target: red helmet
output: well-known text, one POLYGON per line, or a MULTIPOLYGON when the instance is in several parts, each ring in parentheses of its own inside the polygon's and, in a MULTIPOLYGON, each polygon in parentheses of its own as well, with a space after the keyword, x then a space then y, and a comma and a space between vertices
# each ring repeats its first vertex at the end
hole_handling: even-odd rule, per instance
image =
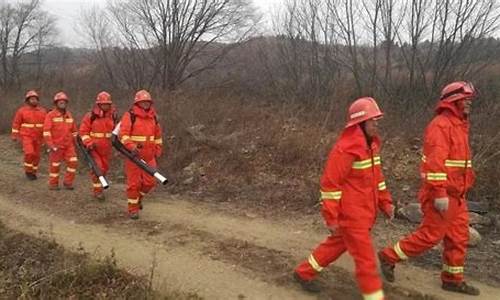
POLYGON ((137 92, 135 96, 134 103, 135 104, 142 101, 148 101, 152 102, 152 98, 149 92, 145 90, 141 90, 137 92))
POLYGON ((371 119, 378 118, 382 117, 383 115, 382 111, 379 108, 376 102, 373 98, 369 97, 364 97, 358 99, 352 103, 349 109, 348 114, 348 120, 346 128, 363 122, 371 119))
POLYGON ((33 90, 29 90, 26 94, 25 97, 25 101, 32 97, 37 97, 35 98, 39 99, 39 96, 37 92, 33 90))
POLYGON ((69 101, 69 99, 67 95, 63 92, 59 92, 55 94, 53 101, 55 104, 58 101, 62 100, 67 101, 69 101))
POLYGON ((448 102, 453 102, 468 98, 472 99, 476 96, 477 92, 471 82, 460 81, 454 82, 449 84, 444 87, 441 93, 440 100, 448 102))
POLYGON ((103 91, 99 93, 96 98, 96 104, 112 104, 111 95, 107 92, 103 91))

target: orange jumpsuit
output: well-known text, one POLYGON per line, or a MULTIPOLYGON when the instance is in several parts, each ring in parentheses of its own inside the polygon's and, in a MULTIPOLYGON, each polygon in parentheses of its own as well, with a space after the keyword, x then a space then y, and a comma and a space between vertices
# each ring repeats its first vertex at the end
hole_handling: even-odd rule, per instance
POLYGON ((77 134, 77 128, 74 120, 70 112, 66 111, 64 113, 55 108, 47 114, 44 124, 43 133, 45 141, 50 150, 56 148, 56 151, 50 151, 49 158, 49 185, 56 188, 59 184, 59 175, 61 162, 64 160, 66 163, 66 172, 64 178, 64 186, 72 186, 75 176, 78 158, 76 154, 74 140, 77 134))
MULTIPOLYGON (((93 110, 85 115, 80 125, 79 134, 85 146, 88 147, 92 146, 92 150, 90 153, 96 164, 103 174, 106 175, 109 169, 109 164, 112 153, 112 146, 111 142, 112 132, 115 125, 114 110, 112 110, 105 112, 96 105, 93 110)), ((93 172, 90 173, 93 184, 93 191, 95 195, 99 194, 103 192, 103 186, 93 172)))
POLYGON ((472 187, 475 177, 472 167, 471 152, 469 145, 469 121, 464 119, 454 104, 442 101, 438 104, 437 115, 426 128, 424 140, 424 155, 421 165, 421 171, 422 185, 418 196, 424 215, 422 222, 417 230, 397 243, 394 247, 388 247, 382 251, 382 258, 388 262, 394 264, 409 257, 417 256, 430 249, 442 241, 444 246, 443 265, 441 276, 442 281, 459 283, 463 281, 464 263, 469 235, 468 226, 468 211, 466 201, 466 193, 472 187), (443 213, 438 212, 434 207, 434 198, 449 197, 449 209, 443 213))
MULTIPOLYGON (((130 111, 125 113, 121 119, 120 130, 120 139, 127 149, 131 151, 137 150, 139 158, 143 159, 147 164, 153 167, 157 166, 156 158, 161 155, 162 147, 162 135, 160 125, 157 123, 155 110, 152 108, 147 111, 134 104, 130 111), (132 123, 131 112, 135 117, 135 121, 132 123)), ((128 213, 138 212, 142 198, 154 187, 156 183, 155 178, 151 176, 127 159, 125 163, 125 170, 127 178, 128 213)))
POLYGON ((354 258, 356 279, 365 299, 383 299, 382 282, 378 272, 374 246, 369 232, 375 223, 378 209, 390 216, 392 208, 392 200, 382 173, 381 160, 379 155, 381 143, 379 138, 375 138, 369 147, 363 132, 359 125, 345 129, 329 156, 321 181, 322 214, 326 224, 330 228, 337 228, 334 232, 312 252, 308 259, 302 262, 294 271, 304 280, 309 281, 346 251, 354 258))
POLYGON ((12 125, 12 139, 21 139, 24 155, 24 169, 27 174, 36 174, 39 166, 41 150, 41 146, 43 142, 43 125, 47 111, 42 107, 38 106, 34 107, 30 105, 26 104, 19 109, 16 113, 12 125))

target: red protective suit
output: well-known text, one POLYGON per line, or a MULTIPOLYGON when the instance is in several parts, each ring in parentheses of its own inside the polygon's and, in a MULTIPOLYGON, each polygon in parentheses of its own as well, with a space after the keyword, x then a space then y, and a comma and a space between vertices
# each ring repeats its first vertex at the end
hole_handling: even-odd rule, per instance
MULTIPOLYGON (((111 158, 112 150, 111 138, 115 123, 115 113, 114 109, 104 112, 97 104, 93 109, 93 110, 85 115, 80 125, 79 134, 85 146, 93 149, 90 153, 96 164, 103 174, 106 175, 109 169, 109 163, 111 158)), ((94 195, 102 194, 103 190, 102 185, 93 172, 90 173, 93 184, 93 191, 94 195)))
MULTIPOLYGON (((131 151, 137 151, 138 157, 142 159, 149 165, 153 167, 157 166, 156 158, 161 155, 162 147, 162 135, 160 126, 157 121, 155 109, 151 108, 147 111, 141 108, 137 105, 133 105, 130 111, 125 113, 121 119, 120 130, 120 139, 127 149, 131 151)), ((155 179, 137 166, 129 160, 126 160, 125 166, 125 170, 127 178, 127 187, 128 209, 128 213, 138 213, 141 200, 155 185, 155 179)))
POLYGON ((40 161, 41 147, 43 140, 43 125, 47 111, 42 107, 38 106, 34 107, 30 105, 26 104, 19 109, 16 113, 12 125, 12 139, 20 139, 22 143, 24 155, 24 168, 26 173, 36 175, 40 161))
POLYGON ((416 231, 398 242, 395 246, 384 249, 382 253, 382 258, 389 263, 394 264, 409 257, 417 256, 432 248, 442 240, 444 246, 442 280, 446 282, 455 282, 459 283, 463 281, 464 262, 468 239, 468 212, 465 197, 468 190, 472 187, 475 177, 472 169, 471 154, 468 137, 469 133, 469 123, 454 104, 442 101, 438 106, 437 111, 438 115, 432 120, 425 131, 424 144, 424 155, 421 165, 422 186, 419 192, 419 197, 424 215, 421 225, 416 231), (444 213, 438 212, 434 207, 434 198, 449 197, 449 209, 444 213))
POLYGON ((56 108, 47 114, 44 124, 43 133, 47 146, 50 150, 49 159, 49 185, 52 187, 58 187, 59 183, 59 174, 61 162, 64 160, 66 163, 66 172, 64 178, 64 185, 67 187, 71 187, 74 181, 78 159, 76 154, 74 140, 77 134, 77 128, 74 120, 70 112, 62 112, 56 108))
POLYGON ((392 203, 391 196, 387 189, 382 171, 381 160, 379 155, 381 143, 379 138, 375 138, 369 147, 363 132, 359 124, 345 129, 330 154, 321 181, 322 214, 328 227, 337 230, 315 249, 308 259, 300 264, 295 271, 302 279, 308 281, 313 279, 317 273, 334 261, 347 250, 354 259, 356 267, 356 276, 359 287, 366 299, 383 299, 382 282, 378 273, 375 251, 370 234, 370 230, 375 222, 378 208, 388 215, 392 214, 392 203))

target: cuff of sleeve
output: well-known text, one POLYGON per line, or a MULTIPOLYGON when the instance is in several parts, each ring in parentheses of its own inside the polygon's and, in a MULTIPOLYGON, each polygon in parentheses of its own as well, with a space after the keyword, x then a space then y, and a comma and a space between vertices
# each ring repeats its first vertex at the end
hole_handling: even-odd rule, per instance
POLYGON ((438 188, 434 190, 434 198, 443 198, 448 197, 448 195, 446 191, 446 189, 442 188, 438 188))

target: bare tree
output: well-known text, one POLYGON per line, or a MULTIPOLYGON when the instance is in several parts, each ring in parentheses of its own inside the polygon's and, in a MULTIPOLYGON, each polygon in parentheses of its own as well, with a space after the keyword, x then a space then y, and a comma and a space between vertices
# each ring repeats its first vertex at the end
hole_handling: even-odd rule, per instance
POLYGON ((20 62, 23 56, 31 51, 40 51, 48 42, 48 38, 55 30, 54 23, 54 19, 47 14, 41 7, 41 0, 32 0, 30 1, 21 1, 14 4, 9 4, 4 2, 0 4, 0 52, 1 68, 0 85, 4 87, 8 87, 18 83, 21 69, 20 62))
POLYGON ((183 83, 216 66, 233 48, 238 46, 249 37, 255 28, 257 21, 251 5, 247 1, 239 0, 136 0, 119 1, 110 0, 105 12, 100 12, 98 21, 94 20, 95 12, 82 12, 82 23, 88 38, 100 54, 100 60, 104 66, 109 77, 116 81, 119 76, 129 87, 150 86, 158 86, 162 89, 175 90, 183 83), (110 41, 112 35, 116 38, 110 41))

